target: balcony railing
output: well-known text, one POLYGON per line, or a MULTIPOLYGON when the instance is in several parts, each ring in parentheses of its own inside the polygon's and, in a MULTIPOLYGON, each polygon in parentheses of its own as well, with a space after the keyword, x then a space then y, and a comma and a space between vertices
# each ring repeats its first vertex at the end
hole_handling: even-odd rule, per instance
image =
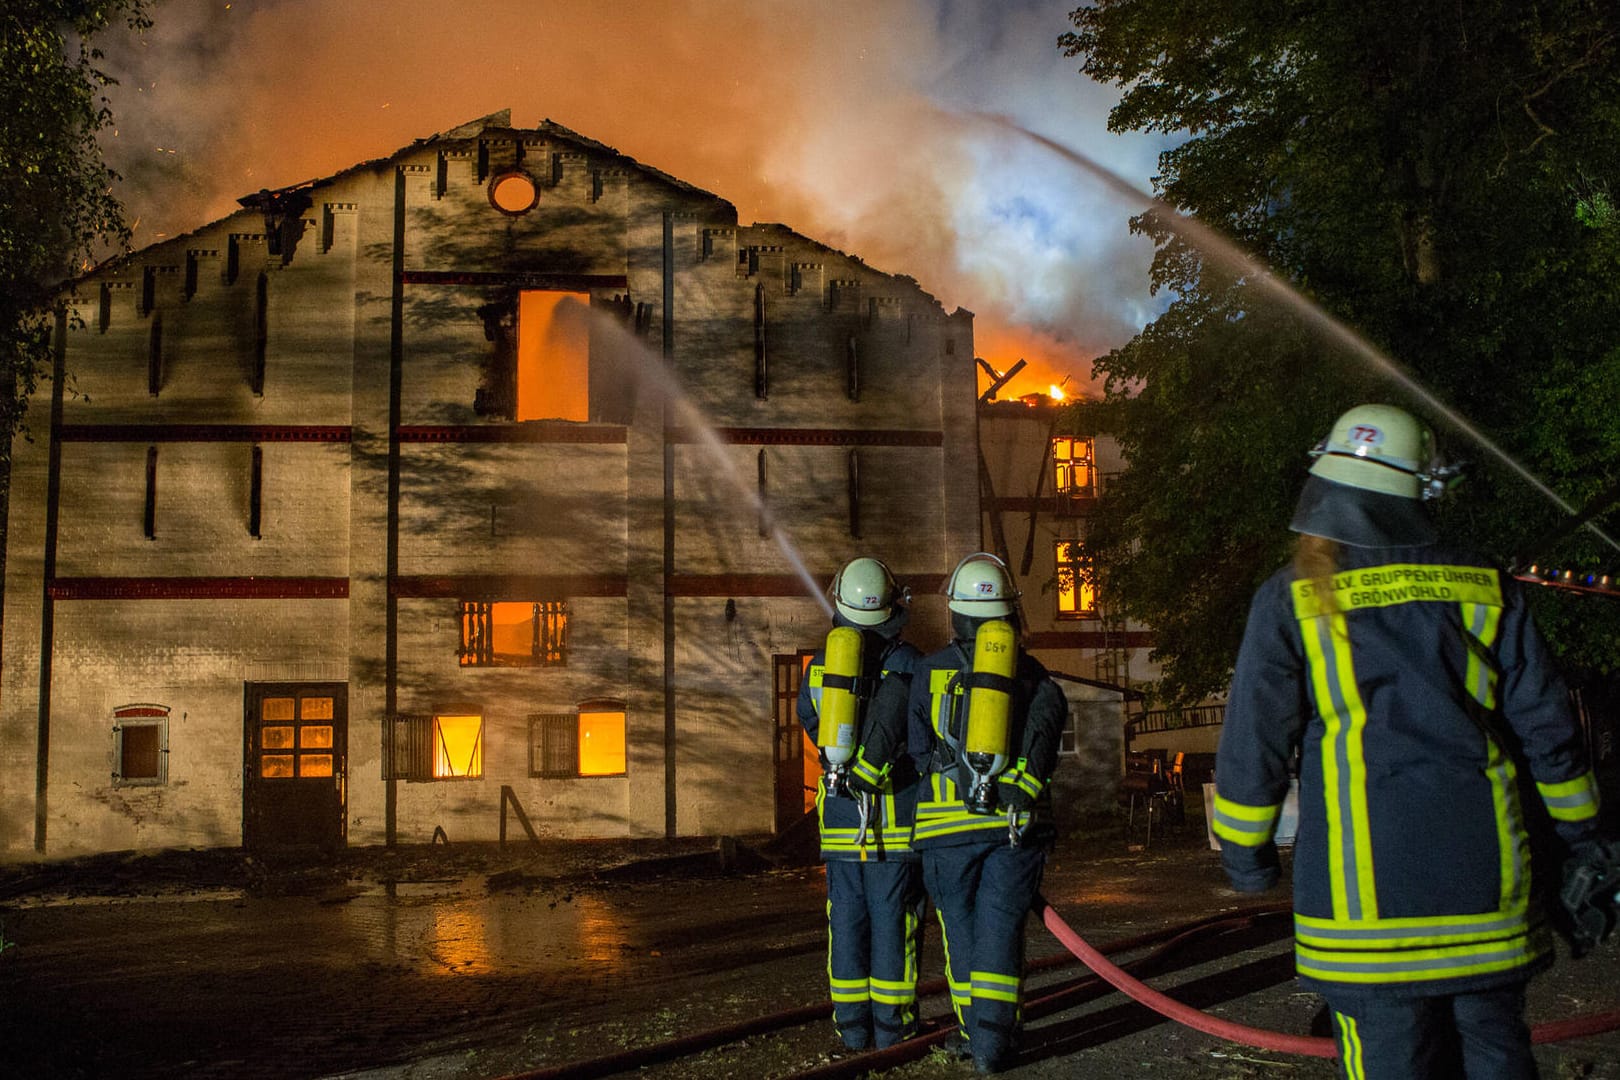
POLYGON ((1200 727, 1217 726, 1224 722, 1224 705, 1202 705, 1156 710, 1149 710, 1127 720, 1125 733, 1127 743, 1137 735, 1200 727))

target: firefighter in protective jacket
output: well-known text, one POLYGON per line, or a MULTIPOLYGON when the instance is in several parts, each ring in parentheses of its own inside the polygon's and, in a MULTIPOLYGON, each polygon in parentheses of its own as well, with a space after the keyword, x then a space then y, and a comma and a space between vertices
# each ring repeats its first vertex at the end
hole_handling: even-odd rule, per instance
POLYGON ((1295 763, 1299 779, 1299 824, 1294 856, 1296 966, 1303 985, 1322 994, 1330 1007, 1347 1077, 1534 1077, 1536 1073, 1523 1013, 1525 983, 1553 959, 1549 934, 1531 883, 1529 812, 1520 792, 1538 797, 1560 838, 1574 849, 1596 841, 1598 797, 1567 696, 1515 581, 1477 557, 1442 547, 1421 503, 1446 479, 1427 427, 1399 408, 1371 404, 1345 412, 1318 450, 1290 528, 1301 535, 1295 560, 1264 583, 1254 597, 1230 690, 1216 768, 1215 830, 1228 876, 1241 892, 1274 885, 1280 872, 1273 835, 1295 763))
POLYGON ((899 637, 909 617, 904 598, 886 565, 873 558, 856 558, 841 568, 831 587, 835 621, 826 646, 812 658, 798 698, 797 715, 819 750, 825 772, 816 799, 828 897, 828 967, 835 1026, 844 1044, 853 1049, 890 1046, 916 1033, 916 989, 924 900, 919 863, 910 843, 918 786, 898 723, 873 724, 873 699, 881 687, 892 685, 902 701, 920 652, 899 637))
POLYGON ((1005 565, 991 554, 977 553, 960 562, 947 584, 954 639, 948 647, 923 659, 911 682, 908 746, 924 779, 913 842, 922 857, 925 885, 938 911, 944 937, 948 985, 965 1044, 958 1051, 971 1056, 978 1072, 997 1072, 1011 1065, 1015 1052, 1021 990, 1024 923, 1038 891, 1052 835, 1049 788, 1068 711, 1065 697, 1040 663, 1017 646, 1016 591, 1005 565))

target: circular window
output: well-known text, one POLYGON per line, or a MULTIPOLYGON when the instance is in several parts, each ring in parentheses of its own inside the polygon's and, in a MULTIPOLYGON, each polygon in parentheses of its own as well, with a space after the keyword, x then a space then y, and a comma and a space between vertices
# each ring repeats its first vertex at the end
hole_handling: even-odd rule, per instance
POLYGON ((494 177, 489 186, 489 197, 493 206, 504 213, 516 215, 529 211, 536 204, 538 197, 538 188, 532 177, 522 171, 512 171, 494 177))

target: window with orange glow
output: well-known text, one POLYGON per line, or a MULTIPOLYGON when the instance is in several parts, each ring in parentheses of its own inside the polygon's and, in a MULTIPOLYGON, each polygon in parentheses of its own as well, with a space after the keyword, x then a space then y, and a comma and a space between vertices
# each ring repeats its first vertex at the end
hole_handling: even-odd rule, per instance
POLYGON ((626 752, 625 715, 622 709, 615 711, 585 711, 579 713, 579 774, 585 776, 622 775, 626 772, 626 752))
POLYGON ((1096 618, 1096 592, 1090 561, 1083 556, 1081 545, 1078 541, 1058 541, 1055 546, 1055 555, 1057 586, 1057 617, 1068 619, 1096 618))
POLYGON ((589 420, 589 294, 530 290, 519 295, 516 365, 516 420, 556 419, 585 422, 589 420))
POLYGON ((622 702, 591 702, 580 705, 578 712, 534 715, 530 717, 531 775, 555 778, 622 776, 627 772, 626 719, 622 702))
POLYGON ((1080 437, 1055 437, 1051 440, 1057 494, 1075 497, 1088 497, 1095 493, 1095 463, 1093 439, 1080 437))
POLYGON ((432 778, 437 779, 482 777, 484 718, 480 715, 437 714, 432 719, 432 778))
POLYGON ((489 189, 489 199, 496 208, 506 213, 515 215, 525 213, 535 205, 538 195, 538 188, 533 178, 519 170, 502 174, 492 179, 489 189))
POLYGON ((525 601, 507 602, 462 601, 460 605, 461 642, 458 655, 461 666, 566 666, 569 615, 566 601, 525 601))

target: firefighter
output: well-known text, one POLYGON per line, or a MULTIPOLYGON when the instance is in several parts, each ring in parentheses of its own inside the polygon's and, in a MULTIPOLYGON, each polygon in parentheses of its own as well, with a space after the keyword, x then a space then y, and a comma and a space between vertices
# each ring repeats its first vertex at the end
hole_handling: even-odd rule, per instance
POLYGON ((1515 581, 1480 558, 1441 545, 1423 505, 1448 479, 1427 426, 1397 407, 1364 404, 1343 414, 1317 449, 1290 527, 1299 534, 1294 560, 1263 583, 1253 600, 1232 681, 1217 758, 1214 821, 1226 872, 1238 891, 1259 892, 1278 882, 1279 862, 1273 836, 1297 754, 1299 822, 1293 865, 1297 969, 1302 985, 1321 994, 1330 1008, 1345 1077, 1535 1077, 1536 1071, 1523 1014, 1525 985, 1554 958, 1545 919, 1532 887, 1529 826, 1540 802, 1562 842, 1580 852, 1597 842, 1598 792, 1563 685, 1515 581))
POLYGON ((1011 1066, 1015 1053, 1022 980, 1024 926, 1041 881, 1046 855, 1053 839, 1049 788, 1067 715, 1067 701, 1042 665, 1018 646, 1017 592, 1005 565, 991 554, 975 553, 958 564, 947 583, 953 638, 948 647, 923 659, 913 677, 908 712, 908 746, 924 779, 913 843, 922 858, 925 886, 938 912, 944 936, 947 981, 961 1032, 952 1052, 972 1059, 977 1072, 994 1073, 1011 1066))
MULTIPOLYGON (((798 717, 818 749, 824 774, 815 796, 828 895, 828 969, 836 1030, 845 1046, 854 1049, 891 1046, 915 1034, 917 1026, 916 987, 924 903, 920 866, 909 843, 918 789, 900 724, 890 719, 879 734, 872 723, 872 698, 891 683, 902 702, 906 697, 908 677, 922 654, 900 636, 909 616, 903 595, 885 563, 866 557, 851 560, 836 574, 830 590, 835 615, 827 646, 813 656, 797 702, 798 717)), ((899 718, 904 707, 889 708, 899 718)))

